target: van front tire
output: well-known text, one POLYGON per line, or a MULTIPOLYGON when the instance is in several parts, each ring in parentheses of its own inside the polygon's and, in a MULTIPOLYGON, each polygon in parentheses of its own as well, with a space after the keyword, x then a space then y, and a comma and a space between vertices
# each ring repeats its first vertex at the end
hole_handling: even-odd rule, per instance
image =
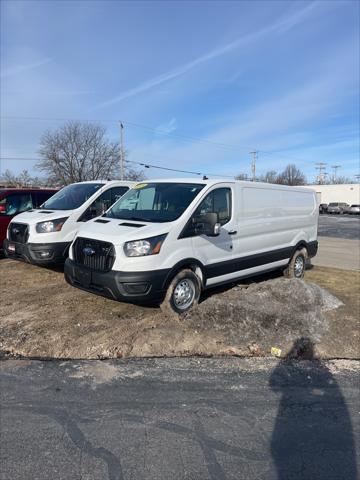
POLYGON ((287 267, 283 272, 284 276, 288 278, 299 278, 299 279, 303 278, 305 273, 306 263, 308 255, 306 248, 296 251, 290 261, 287 267))
POLYGON ((168 288, 164 299, 161 305, 162 311, 167 314, 180 314, 184 313, 198 303, 201 292, 201 282, 197 275, 191 269, 183 269, 175 275, 168 288))

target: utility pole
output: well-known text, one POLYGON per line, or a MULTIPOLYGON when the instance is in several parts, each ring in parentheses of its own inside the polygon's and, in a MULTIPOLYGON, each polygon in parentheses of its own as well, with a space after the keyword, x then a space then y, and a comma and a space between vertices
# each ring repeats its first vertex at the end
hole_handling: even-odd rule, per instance
POLYGON ((331 167, 334 171, 333 176, 333 183, 337 182, 336 181, 337 175, 337 169, 341 167, 341 165, 331 165, 331 167))
POLYGON ((325 174, 325 166, 328 164, 323 162, 319 162, 314 165, 316 165, 315 167, 318 171, 319 169, 319 175, 318 173, 317 180, 318 184, 322 184, 324 180, 325 174))
POLYGON ((248 153, 253 156, 251 164, 252 180, 253 181, 257 180, 256 179, 256 164, 258 152, 259 151, 255 150, 248 153))
POLYGON ((124 138, 123 134, 124 126, 122 122, 120 120, 119 124, 120 128, 120 179, 123 180, 124 180, 124 138))

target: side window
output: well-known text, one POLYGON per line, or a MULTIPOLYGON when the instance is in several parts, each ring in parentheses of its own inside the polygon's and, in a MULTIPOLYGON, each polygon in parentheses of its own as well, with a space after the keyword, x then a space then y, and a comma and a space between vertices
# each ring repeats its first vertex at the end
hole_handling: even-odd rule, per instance
POLYGON ((91 219, 99 216, 103 214, 107 209, 110 205, 111 199, 111 194, 110 189, 104 192, 93 201, 92 203, 85 211, 81 216, 78 221, 82 221, 85 222, 91 219))
POLYGON ((207 213, 218 213, 218 222, 222 225, 224 225, 231 220, 231 188, 220 188, 210 192, 200 204, 190 219, 182 235, 183 238, 196 235, 196 224, 200 219, 201 216, 207 213))
POLYGON ((194 214, 195 217, 200 216, 204 214, 213 212, 218 214, 218 220, 221 225, 225 225, 230 220, 231 216, 231 189, 227 188, 219 188, 209 193, 202 202, 197 209, 194 214))
POLYGON ((11 194, 4 198, 0 202, 0 215, 7 215, 11 216, 31 209, 33 208, 32 199, 30 193, 17 193, 15 194, 11 194))
POLYGON ((128 187, 114 187, 109 189, 104 192, 98 197, 92 203, 81 216, 78 221, 87 221, 91 219, 101 215, 118 199, 128 190, 128 187))
POLYGON ((111 194, 111 203, 109 206, 109 207, 113 204, 127 192, 129 188, 127 187, 115 187, 111 189, 110 188, 111 194))

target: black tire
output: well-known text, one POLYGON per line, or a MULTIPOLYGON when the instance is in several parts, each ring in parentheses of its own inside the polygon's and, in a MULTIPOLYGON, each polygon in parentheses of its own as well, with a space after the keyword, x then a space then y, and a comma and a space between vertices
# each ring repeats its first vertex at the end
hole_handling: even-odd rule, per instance
POLYGON ((162 311, 167 314, 180 314, 184 313, 198 303, 201 292, 201 282, 198 276, 190 269, 183 269, 175 275, 168 287, 165 297, 161 305, 162 311))
POLYGON ((304 277, 306 265, 306 261, 308 256, 306 248, 296 251, 290 261, 287 267, 283 272, 284 276, 287 278, 298 278, 300 279, 304 277))

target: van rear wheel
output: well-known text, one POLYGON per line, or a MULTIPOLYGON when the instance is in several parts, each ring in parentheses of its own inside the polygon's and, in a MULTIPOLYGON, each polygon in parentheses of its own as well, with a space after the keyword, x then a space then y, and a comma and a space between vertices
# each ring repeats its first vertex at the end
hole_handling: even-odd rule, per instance
POLYGON ((201 292, 201 282, 197 275, 191 269, 184 269, 179 272, 172 280, 169 286, 164 299, 161 305, 161 309, 167 314, 172 313, 182 314, 198 303, 201 292))
POLYGON ((283 272, 285 277, 290 278, 303 278, 305 273, 306 264, 307 256, 307 250, 305 248, 296 251, 290 261, 287 267, 283 272))

